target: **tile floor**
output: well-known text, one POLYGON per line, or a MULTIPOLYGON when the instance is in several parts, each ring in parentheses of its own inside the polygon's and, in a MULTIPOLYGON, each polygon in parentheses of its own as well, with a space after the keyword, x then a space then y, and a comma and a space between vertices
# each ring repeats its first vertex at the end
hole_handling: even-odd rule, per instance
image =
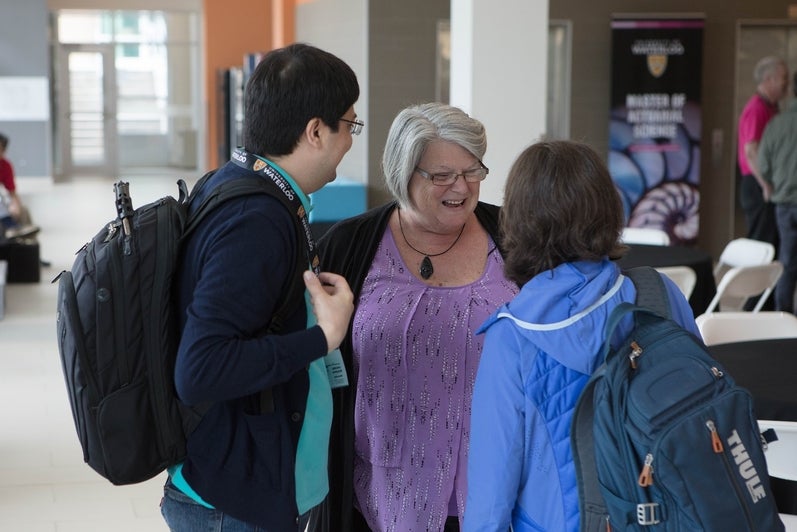
MULTIPOLYGON (((158 509, 163 478, 159 477, 139 485, 115 487, 85 465, 75 431, 62 374, 55 332, 55 308, 58 285, 50 282, 60 271, 71 267, 74 253, 108 221, 115 217, 113 179, 81 178, 68 183, 55 184, 48 178, 18 178, 18 191, 31 212, 34 222, 41 226, 39 237, 42 259, 51 262, 51 266, 42 268, 40 283, 6 285, 5 317, 0 322, 0 532, 167 532, 158 509)), ((141 205, 166 194, 176 195, 176 175, 150 172, 128 177, 134 205, 141 205)), ((184 172, 191 181, 195 172, 184 172)))

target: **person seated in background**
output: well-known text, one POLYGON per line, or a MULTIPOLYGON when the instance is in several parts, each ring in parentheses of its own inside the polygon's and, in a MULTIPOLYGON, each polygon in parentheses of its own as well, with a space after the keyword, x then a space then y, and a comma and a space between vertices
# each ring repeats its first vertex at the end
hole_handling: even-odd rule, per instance
MULTIPOLYGON (((583 387, 602 361, 603 330, 613 309, 621 303, 636 301, 636 288, 614 261, 628 249, 619 241, 624 223, 621 201, 604 161, 588 145, 568 141, 537 142, 525 150, 514 163, 508 176, 500 221, 505 257, 504 275, 520 285, 520 294, 493 314, 477 332, 486 334, 473 394, 468 472, 468 492, 464 521, 465 532, 515 530, 577 531, 579 526, 578 489, 569 439, 573 411, 583 387)), ((673 319, 699 337, 691 308, 676 284, 662 275, 672 308, 673 319)), ((617 343, 631 331, 632 319, 627 317, 617 329, 617 343)))
POLYGON ((39 231, 38 227, 30 223, 30 217, 28 211, 23 205, 16 191, 15 176, 13 166, 6 157, 6 152, 9 142, 8 137, 0 132, 0 230, 0 240, 31 236, 39 231))

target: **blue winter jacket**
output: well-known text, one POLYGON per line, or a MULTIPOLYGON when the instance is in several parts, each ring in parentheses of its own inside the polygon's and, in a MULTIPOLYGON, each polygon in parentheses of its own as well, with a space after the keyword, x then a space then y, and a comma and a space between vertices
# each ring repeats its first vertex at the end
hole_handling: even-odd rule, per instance
MULTIPOLYGON (((464 532, 507 531, 511 523, 514 532, 539 531, 579 531, 578 494, 569 438, 572 415, 577 400, 590 375, 600 363, 605 324, 611 312, 620 302, 635 302, 636 290, 631 280, 623 276, 615 263, 606 259, 601 262, 566 263, 536 276, 523 286, 516 298, 496 311, 478 332, 487 332, 474 390, 468 470, 468 494, 465 512, 464 532)), ((664 277, 675 320, 699 337, 691 308, 675 284, 664 277)), ((633 318, 625 317, 612 341, 617 345, 630 331, 633 318)))

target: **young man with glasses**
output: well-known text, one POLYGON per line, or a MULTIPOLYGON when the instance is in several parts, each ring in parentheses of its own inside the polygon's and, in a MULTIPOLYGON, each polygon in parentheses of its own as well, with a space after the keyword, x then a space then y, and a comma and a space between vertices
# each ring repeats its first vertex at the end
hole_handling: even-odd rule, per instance
POLYGON ((321 516, 319 509, 328 492, 327 464, 329 431, 332 418, 331 388, 339 384, 328 378, 327 366, 337 364, 334 355, 347 330, 354 299, 346 281, 338 275, 321 272, 307 219, 308 195, 335 179, 337 166, 362 126, 352 107, 360 95, 355 73, 338 57, 304 43, 268 52, 248 82, 245 93, 244 147, 234 151, 229 162, 216 171, 201 189, 193 208, 215 187, 239 179, 264 179, 277 194, 253 194, 229 200, 216 207, 184 243, 176 294, 182 335, 175 367, 175 388, 186 405, 208 407, 199 425, 189 437, 186 461, 170 468, 161 508, 166 521, 172 531, 277 532, 304 530, 321 516), (304 271, 304 285, 296 275, 304 271))

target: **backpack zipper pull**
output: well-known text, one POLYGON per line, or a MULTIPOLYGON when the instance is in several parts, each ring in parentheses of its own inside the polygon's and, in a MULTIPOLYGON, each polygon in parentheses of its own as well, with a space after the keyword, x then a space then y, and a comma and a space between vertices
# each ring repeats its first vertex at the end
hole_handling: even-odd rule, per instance
POLYGON ((723 447, 722 442, 719 436, 715 425, 712 420, 709 420, 705 423, 711 435, 711 441, 714 452, 718 454, 723 452, 723 447))
POLYGON ((642 354, 643 350, 636 341, 631 341, 631 352, 629 356, 630 364, 632 369, 637 369, 637 364, 636 359, 642 354))
POLYGON ((653 459, 653 455, 650 453, 648 453, 645 458, 644 465, 638 479, 638 485, 642 487, 647 487, 653 484, 653 469, 652 465, 653 459))
POLYGON ((723 378, 724 374, 721 370, 714 366, 711 366, 711 371, 714 377, 718 379, 723 378))
POLYGON ((606 528, 606 532, 612 532, 612 530, 610 522, 610 516, 607 515, 605 518, 606 528))

